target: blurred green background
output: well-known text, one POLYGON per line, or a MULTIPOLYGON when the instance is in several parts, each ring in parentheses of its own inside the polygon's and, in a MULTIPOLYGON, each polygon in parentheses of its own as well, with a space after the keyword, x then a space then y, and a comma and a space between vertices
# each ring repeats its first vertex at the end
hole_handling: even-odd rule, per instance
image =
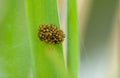
MULTIPOLYGON (((120 78, 120 0, 77 0, 78 7, 77 5, 78 10, 80 34, 80 49, 81 47, 80 59, 79 74, 78 72, 79 78, 120 78)), ((27 32, 27 27, 23 26, 26 25, 26 15, 24 14, 26 7, 24 3, 24 0, 0 0, 0 49, 0 78, 9 78, 7 77, 13 78, 10 74, 14 74, 17 69, 25 68, 23 69, 25 70, 19 70, 17 75, 15 73, 16 77, 19 76, 22 78, 27 78, 30 73, 30 78, 32 77, 30 72, 27 71, 29 70, 30 60, 29 62, 30 57, 28 52, 30 52, 29 49, 30 48, 27 43, 30 41, 26 39, 29 37, 27 32), (9 55, 13 55, 12 54, 11 51, 18 51, 18 53, 14 53, 14 54, 19 57, 17 58, 13 56, 10 60, 9 55), (7 38, 3 38, 5 37, 5 34, 11 41, 13 39, 13 43, 9 42, 7 38), (12 72, 10 68, 14 65, 15 66, 13 71, 12 72), (16 30, 16 28, 12 28, 16 25, 18 25, 18 30, 16 30), (17 45, 15 46, 11 46, 7 45, 7 46, 4 44, 17 45), (25 71, 29 73, 27 74, 22 75, 25 71), (24 41, 24 43, 20 43, 19 41, 24 41), (21 33, 21 35, 17 35, 17 33, 21 33), (9 51, 10 52, 5 53, 8 49, 9 51), (13 62, 8 62, 12 59, 15 59, 11 61, 13 62), (6 75, 5 73, 7 73, 9 72, 11 73, 6 75), (15 36, 14 40, 12 37, 12 36, 15 36), (3 40, 7 43, 1 42, 3 40), (10 20, 14 18, 14 21, 10 20), (10 32, 12 31, 16 32, 14 33, 10 32), (16 63, 13 63, 17 61, 20 61, 16 63), (20 52, 22 52, 22 56, 21 54, 20 52), (8 55, 4 55, 7 54, 9 54, 8 55), (10 22, 11 24, 8 23, 10 22), (6 26, 8 27, 3 27, 6 26), (13 35, 8 35, 11 34, 13 35), (21 47, 23 48, 18 48, 21 47), (5 56, 4 58, 2 57, 5 56), (25 58, 20 58, 23 57, 25 58), (9 63, 9 68, 8 66, 9 63)), ((58 2, 58 7, 60 23, 61 27, 65 32, 67 34, 66 28, 67 20, 66 22, 67 16, 67 0, 57 0, 58 2)), ((66 59, 67 53, 66 48, 67 41, 67 37, 63 43, 63 47, 65 60, 66 63, 67 57, 66 59)))
MULTIPOLYGON (((120 39, 120 0, 78 0, 78 13, 79 17, 80 35, 80 44, 81 46, 80 59, 79 78, 120 78, 120 39)), ((65 27, 65 19, 64 15, 65 15, 66 8, 64 8, 66 1, 67 0, 60 0, 61 2, 60 12, 61 16, 61 25, 62 23, 65 27)))

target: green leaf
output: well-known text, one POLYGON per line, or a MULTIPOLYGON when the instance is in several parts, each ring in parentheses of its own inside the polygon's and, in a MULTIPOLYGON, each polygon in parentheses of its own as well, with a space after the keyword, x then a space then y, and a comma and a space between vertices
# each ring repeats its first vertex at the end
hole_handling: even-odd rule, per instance
POLYGON ((0 78, 28 78, 29 74, 30 66, 30 54, 28 38, 28 34, 26 21, 25 8, 25 4, 24 0, 0 0, 0 31, 0 78))
POLYGON ((79 44, 80 44, 79 40, 80 42, 79 33, 78 21, 77 14, 77 7, 76 0, 68 0, 68 13, 67 11, 68 16, 67 20, 68 28, 67 32, 68 34, 67 33, 68 39, 68 45, 67 43, 68 51, 67 49, 68 53, 68 58, 67 56, 68 60, 68 69, 70 77, 71 78, 78 78, 78 73, 79 61, 80 57, 79 59, 80 53, 80 49, 78 48, 80 48, 79 44))
POLYGON ((31 75, 29 74, 31 71, 31 63, 30 63, 32 60, 32 67, 34 75, 33 74, 34 78, 67 78, 65 65, 64 62, 63 53, 62 44, 47 44, 39 40, 38 35, 38 29, 40 24, 55 24, 59 29, 59 23, 57 9, 57 4, 56 0, 13 0, 11 1, 7 0, 3 0, 5 1, 0 1, 0 3, 3 2, 2 6, 0 4, 0 7, 2 7, 4 8, 0 8, 1 13, 0 14, 1 18, 0 19, 0 78, 27 78, 31 75), (32 56, 32 59, 29 57, 32 56))
POLYGON ((63 53, 62 44, 48 44, 43 42, 39 40, 38 35, 38 33, 39 25, 44 24, 54 24, 58 27, 60 26, 59 24, 57 8, 57 1, 55 0, 27 0, 26 3, 27 4, 26 8, 28 16, 27 15, 28 21, 29 36, 31 48, 32 52, 31 51, 32 55, 33 69, 34 77, 37 78, 66 78, 66 71, 64 63, 63 53))

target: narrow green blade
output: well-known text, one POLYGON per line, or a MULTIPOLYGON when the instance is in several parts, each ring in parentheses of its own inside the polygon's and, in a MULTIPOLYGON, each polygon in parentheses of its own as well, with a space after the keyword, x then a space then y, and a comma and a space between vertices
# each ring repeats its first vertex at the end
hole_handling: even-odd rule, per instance
POLYGON ((68 20, 67 25, 68 23, 68 32, 67 30, 68 35, 67 33, 68 37, 68 47, 67 45, 68 49, 67 52, 68 50, 68 58, 67 56, 68 62, 68 69, 70 77, 71 78, 77 78, 78 76, 78 71, 79 61, 80 57, 79 59, 80 54, 79 56, 80 49, 78 48, 80 48, 79 44, 80 44, 79 40, 80 42, 79 33, 78 21, 77 14, 77 7, 76 0, 68 0, 68 14, 67 12, 68 16, 67 22, 68 20))
POLYGON ((39 40, 38 35, 38 31, 39 25, 44 24, 54 24, 58 26, 59 28, 59 23, 57 9, 57 0, 27 0, 26 5, 27 3, 27 8, 26 6, 28 17, 28 21, 29 25, 28 26, 30 33, 29 32, 30 37, 31 41, 30 39, 31 45, 32 54, 33 69, 34 77, 37 78, 66 78, 66 72, 64 64, 63 54, 62 45, 60 44, 48 44, 43 42, 39 40))
POLYGON ((26 21, 25 8, 25 4, 24 0, 0 0, 0 78, 28 78, 29 74, 30 66, 30 56, 29 51, 30 53, 29 46, 27 28, 26 21))

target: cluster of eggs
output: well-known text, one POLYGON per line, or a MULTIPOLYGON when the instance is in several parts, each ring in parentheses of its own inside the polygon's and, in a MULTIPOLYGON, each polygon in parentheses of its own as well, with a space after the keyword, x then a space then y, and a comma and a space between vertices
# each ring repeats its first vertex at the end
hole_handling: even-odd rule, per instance
POLYGON ((38 35, 39 39, 47 43, 56 44, 60 43, 64 41, 65 35, 62 30, 57 28, 54 24, 43 24, 39 26, 39 30, 38 35))

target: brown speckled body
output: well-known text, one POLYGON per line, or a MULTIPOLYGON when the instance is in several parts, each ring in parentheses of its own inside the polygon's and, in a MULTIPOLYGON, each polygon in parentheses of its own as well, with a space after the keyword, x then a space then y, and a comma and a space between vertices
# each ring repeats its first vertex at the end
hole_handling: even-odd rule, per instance
POLYGON ((46 42, 46 43, 55 44, 62 43, 64 41, 65 35, 62 30, 57 28, 55 25, 51 24, 43 24, 39 26, 39 29, 38 36, 40 40, 46 42))

